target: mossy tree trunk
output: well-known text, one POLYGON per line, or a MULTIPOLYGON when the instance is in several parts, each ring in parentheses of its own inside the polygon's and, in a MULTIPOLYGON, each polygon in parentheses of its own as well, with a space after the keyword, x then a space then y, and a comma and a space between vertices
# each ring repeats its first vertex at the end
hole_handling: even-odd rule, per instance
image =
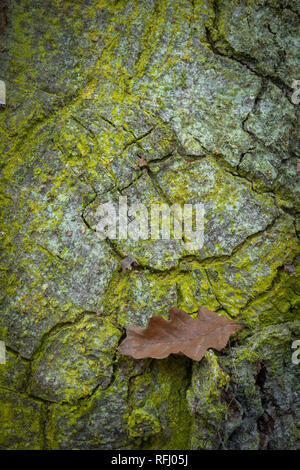
POLYGON ((291 363, 293 340, 300 339, 299 176, 295 169, 299 155, 299 107, 292 98, 292 82, 300 78, 299 47, 299 3, 295 0, 254 1, 164 0, 65 0, 8 0, 0 11, 0 79, 6 82, 7 104, 0 110, 1 192, 2 287, 0 325, 0 339, 6 342, 7 362, 0 366, 0 448, 7 449, 261 449, 299 449, 300 427, 299 365, 291 363), (119 355, 117 349, 128 324, 145 325, 153 313, 167 317, 169 308, 176 305, 193 315, 201 305, 249 325, 220 353, 210 350, 199 364, 175 355, 163 360, 135 360, 119 355), (201 250, 188 250, 183 242, 159 240, 100 240, 95 233, 95 211, 102 202, 119 200, 119 196, 127 196, 128 203, 203 203, 205 207, 205 241, 201 250), (123 253, 134 256, 141 264, 137 272, 120 270, 123 253), (150 167, 137 168, 141 154, 145 157, 150 167))

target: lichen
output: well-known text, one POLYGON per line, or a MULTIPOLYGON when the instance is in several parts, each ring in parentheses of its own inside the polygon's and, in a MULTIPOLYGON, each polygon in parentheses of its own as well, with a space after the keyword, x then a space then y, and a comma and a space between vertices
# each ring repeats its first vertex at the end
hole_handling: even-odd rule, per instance
POLYGON ((7 0, 8 24, 1 33, 0 69, 7 86, 7 105, 0 110, 0 151, 2 156, 0 194, 1 219, 0 234, 2 252, 0 264, 1 296, 0 338, 7 344, 7 364, 0 365, 1 419, 0 449, 254 449, 299 448, 299 368, 291 363, 291 344, 299 335, 299 232, 299 172, 295 172, 299 151, 297 110, 291 99, 291 78, 299 75, 298 33, 300 9, 294 2, 259 4, 253 1, 193 0, 134 1, 42 2, 7 0), (199 365, 184 357, 137 361, 118 355, 117 348, 128 325, 145 326, 152 314, 168 318, 169 307, 177 306, 196 316, 200 305, 246 323, 251 327, 234 336, 223 352, 209 351, 199 365), (129 205, 138 201, 149 207, 151 203, 205 203, 204 246, 199 250, 186 249, 185 240, 100 240, 95 231, 95 212, 101 202, 118 202, 120 196, 127 196, 129 205), (123 257, 132 255, 140 262, 137 272, 120 270, 123 257), (141 154, 146 158, 150 168, 137 167, 141 154))

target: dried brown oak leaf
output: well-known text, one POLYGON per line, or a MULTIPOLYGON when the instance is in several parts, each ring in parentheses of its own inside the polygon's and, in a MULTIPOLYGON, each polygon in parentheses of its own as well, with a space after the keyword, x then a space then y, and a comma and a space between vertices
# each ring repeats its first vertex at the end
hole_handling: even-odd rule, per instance
POLYGON ((170 322, 159 316, 151 316, 147 328, 129 326, 126 330, 127 336, 117 349, 120 353, 137 359, 150 358, 162 359, 167 357, 171 354, 183 354, 196 361, 200 361, 209 347, 220 351, 225 347, 230 337, 236 330, 248 326, 243 323, 234 321, 222 316, 220 316, 204 307, 200 307, 198 311, 198 315, 195 320, 184 311, 175 307, 170 309, 170 322))

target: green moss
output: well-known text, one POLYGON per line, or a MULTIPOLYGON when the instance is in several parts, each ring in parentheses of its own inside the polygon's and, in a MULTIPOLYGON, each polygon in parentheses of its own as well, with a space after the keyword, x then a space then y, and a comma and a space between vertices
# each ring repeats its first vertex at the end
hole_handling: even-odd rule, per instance
POLYGON ((41 419, 42 405, 22 395, 16 393, 11 390, 7 390, 0 387, 0 449, 21 450, 38 450, 42 448, 43 444, 41 424, 41 419))
POLYGON ((128 434, 130 439, 134 439, 137 444, 141 443, 156 435, 160 433, 161 430, 159 422, 155 417, 149 414, 142 409, 135 409, 129 417, 128 420, 128 434))
POLYGON ((189 448, 191 421, 191 415, 187 403, 185 394, 190 379, 189 375, 190 365, 190 361, 185 358, 177 358, 171 357, 164 360, 152 362, 150 367, 143 374, 131 379, 130 396, 130 403, 134 411, 137 409, 149 414, 157 419, 160 424, 161 430, 160 434, 147 442, 140 443, 142 448, 155 449, 155 448, 166 449, 185 449, 189 448))
POLYGON ((113 358, 115 349, 121 335, 120 331, 105 317, 102 321, 91 314, 72 324, 62 325, 53 331, 32 363, 31 375, 28 390, 33 396, 52 401, 73 402, 88 396, 98 387, 105 388, 110 381, 113 370, 113 358))
POLYGON ((225 403, 222 402, 222 391, 227 389, 229 385, 230 379, 229 375, 222 369, 218 362, 216 354, 211 350, 206 353, 205 357, 199 365, 195 364, 191 387, 189 389, 187 393, 187 398, 189 406, 193 413, 198 418, 193 420, 193 425, 191 431, 191 449, 210 449, 214 447, 216 429, 228 418, 228 410, 225 403))
MULTIPOLYGON (((0 387, 10 390, 14 392, 20 391, 24 391, 26 385, 29 369, 29 362, 22 359, 19 355, 7 350, 5 355, 6 359, 5 364, 0 364, 0 387)), ((2 338, 5 340, 5 337, 2 338)))

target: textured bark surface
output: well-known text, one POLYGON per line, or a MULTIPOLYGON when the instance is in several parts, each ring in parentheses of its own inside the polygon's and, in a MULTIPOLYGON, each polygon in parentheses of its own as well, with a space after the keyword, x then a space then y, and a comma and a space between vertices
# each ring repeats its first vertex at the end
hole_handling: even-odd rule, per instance
POLYGON ((292 364, 292 342, 300 337, 300 255, 299 244, 300 222, 299 173, 295 170, 299 156, 299 105, 292 103, 292 81, 300 80, 299 41, 300 5, 296 0, 223 1, 195 0, 40 0, 6 1, 0 8, 0 79, 6 81, 7 103, 0 111, 1 188, 1 286, 0 338, 7 344, 7 363, 0 366, 0 449, 300 449, 299 365, 292 364), (160 360, 134 360, 116 352, 128 325, 145 326, 154 313, 166 317, 170 307, 177 306, 194 316, 200 304, 233 320, 247 323, 251 328, 240 331, 222 352, 210 350, 199 364, 178 355, 160 360), (100 240, 95 233, 95 211, 101 202, 117 201, 120 195, 127 196, 128 202, 205 203, 205 237, 203 249, 193 252, 177 240, 166 241, 100 240), (124 252, 139 261, 138 272, 120 269, 124 252), (138 165, 143 154, 149 165, 138 165))

